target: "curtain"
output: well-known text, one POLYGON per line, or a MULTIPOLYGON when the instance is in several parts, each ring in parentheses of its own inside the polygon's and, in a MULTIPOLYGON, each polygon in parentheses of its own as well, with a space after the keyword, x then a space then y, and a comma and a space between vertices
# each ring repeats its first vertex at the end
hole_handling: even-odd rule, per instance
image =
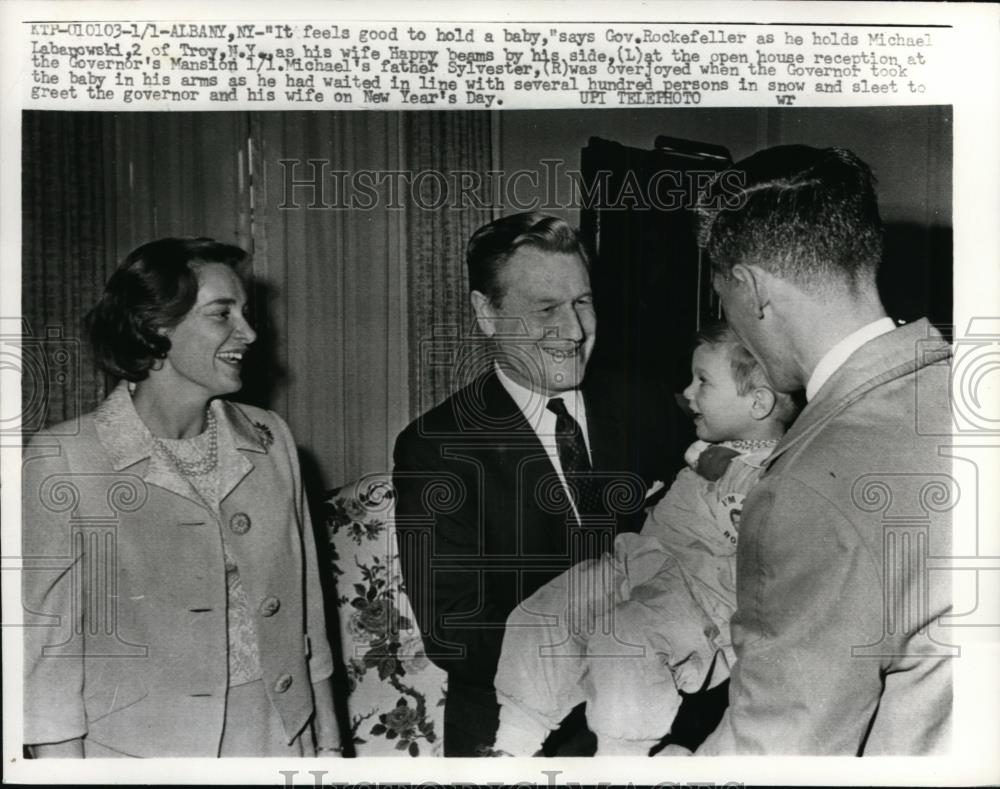
POLYGON ((252 247, 247 141, 249 122, 246 113, 140 113, 112 113, 109 118, 114 157, 107 169, 114 174, 114 189, 106 208, 108 220, 115 234, 116 259, 120 259, 142 243, 166 236, 207 236, 222 242, 235 244, 249 251, 252 247))
POLYGON ((495 218, 497 209, 492 203, 486 172, 497 169, 490 155, 493 150, 493 112, 416 112, 405 115, 407 165, 415 186, 407 207, 406 232, 410 254, 408 263, 409 321, 411 360, 409 369, 410 413, 412 418, 444 399, 469 380, 480 368, 475 364, 466 364, 476 347, 468 295, 468 279, 465 264, 465 245, 475 229, 495 218))
MULTIPOLYGON (((339 485, 371 472, 390 471, 395 436, 418 412, 452 393, 450 367, 419 364, 424 341, 443 331, 449 339, 462 338, 470 327, 463 247, 475 228, 492 218, 493 209, 459 204, 424 211, 411 197, 411 176, 422 171, 484 173, 492 167, 490 113, 352 112, 68 113, 25 113, 23 140, 23 313, 36 333, 50 326, 61 330, 80 356, 79 375, 49 390, 37 427, 88 412, 106 395, 108 383, 95 367, 79 327, 118 261, 138 244, 167 235, 207 235, 251 251, 254 271, 253 314, 259 336, 238 399, 278 411, 289 423, 300 447, 304 473, 313 491, 339 485), (357 179, 367 172, 378 182, 374 197, 357 179)), ((26 373, 23 387, 40 387, 26 373)))
POLYGON ((403 211, 390 205, 381 191, 374 201, 352 188, 358 172, 383 173, 402 169, 401 121, 399 113, 351 112, 286 112, 254 114, 252 119, 255 274, 268 290, 264 341, 271 346, 267 369, 273 372, 271 407, 286 416, 302 450, 304 474, 326 487, 343 484, 366 473, 391 470, 391 451, 396 435, 408 421, 407 398, 406 242, 403 211), (348 198, 359 197, 351 208, 348 198))
POLYGON ((22 317, 22 327, 4 326, 4 334, 22 333, 21 355, 23 432, 32 433, 45 426, 75 418, 94 407, 104 396, 104 380, 95 367, 82 324, 83 316, 95 302, 110 270, 113 253, 106 207, 113 188, 106 165, 109 160, 109 116, 98 113, 47 113, 28 111, 22 115, 22 317))
POLYGON ((27 344, 28 362, 22 377, 26 432, 89 412, 104 398, 111 383, 96 367, 84 330, 84 317, 101 295, 104 284, 123 256, 141 243, 168 235, 205 235, 250 248, 250 215, 245 170, 246 117, 242 114, 24 112, 22 132, 22 313, 35 337, 27 344), (48 408, 33 417, 30 405, 43 399, 48 408))

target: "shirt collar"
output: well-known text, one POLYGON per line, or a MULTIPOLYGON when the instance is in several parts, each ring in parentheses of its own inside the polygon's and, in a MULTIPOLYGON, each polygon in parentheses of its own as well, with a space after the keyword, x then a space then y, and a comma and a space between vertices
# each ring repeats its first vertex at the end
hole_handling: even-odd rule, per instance
POLYGON ((576 389, 558 393, 554 395, 545 395, 528 388, 510 378, 499 365, 495 363, 495 371, 501 384, 521 411, 529 425, 538 433, 541 421, 549 413, 546 407, 550 399, 557 398, 563 398, 568 411, 586 431, 584 401, 580 390, 576 389))
POLYGON ((826 382, 848 359, 857 350, 871 340, 896 328, 895 324, 891 318, 883 317, 862 327, 842 339, 829 350, 821 359, 813 371, 808 381, 805 393, 807 401, 811 401, 826 382))

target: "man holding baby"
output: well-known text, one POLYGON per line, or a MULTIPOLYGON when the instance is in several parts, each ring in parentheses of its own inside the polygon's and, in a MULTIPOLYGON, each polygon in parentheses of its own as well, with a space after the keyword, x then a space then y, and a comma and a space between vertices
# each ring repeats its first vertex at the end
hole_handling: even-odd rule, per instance
MULTIPOLYGON (((479 339, 470 339, 472 380, 444 402, 421 416, 400 434, 395 449, 396 522, 402 571, 429 658, 448 672, 444 743, 447 756, 472 756, 487 753, 496 733, 499 709, 493 684, 508 616, 526 597, 579 561, 600 556, 618 531, 635 530, 649 485, 663 475, 667 404, 653 402, 653 414, 642 414, 643 402, 600 379, 583 381, 596 337, 596 319, 589 277, 589 256, 575 229, 561 219, 535 212, 505 216, 480 228, 469 241, 466 259, 479 339)), ((546 753, 579 756, 594 750, 579 710, 546 744, 546 753)))
POLYGON ((445 725, 446 755, 473 755, 492 743, 500 724, 499 750, 531 752, 573 704, 585 699, 588 719, 600 708, 621 748, 650 752, 664 736, 695 748, 670 730, 671 717, 729 679, 727 712, 697 754, 923 754, 947 750, 951 712, 951 649, 935 640, 931 627, 950 608, 947 575, 927 570, 927 556, 949 554, 951 477, 936 437, 950 433, 949 347, 924 319, 899 328, 886 314, 876 288, 882 232, 872 173, 865 163, 846 150, 785 146, 758 153, 735 166, 744 186, 721 177, 702 199, 702 237, 729 327, 700 340, 688 396, 702 442, 657 508, 631 507, 645 524, 617 525, 598 551, 570 551, 571 535, 608 501, 607 484, 615 474, 641 488, 669 463, 637 450, 645 436, 625 436, 615 400, 593 396, 604 381, 583 380, 596 326, 585 251, 565 224, 537 214, 506 217, 479 230, 468 245, 472 302, 483 331, 496 342, 496 360, 481 377, 409 426, 396 441, 397 529, 404 576, 431 657, 450 673, 445 725), (640 647, 615 664, 608 647, 565 623, 599 623, 608 616, 614 643, 640 647), (438 480, 455 486, 455 501, 432 512, 426 486, 438 480), (516 640, 541 613, 553 636, 549 645, 516 640), (785 435, 784 397, 803 388, 807 404, 785 435), (567 504, 558 514, 537 495, 544 480, 555 480, 567 504), (557 655, 552 667, 527 665, 544 654, 557 655), (413 536, 429 531, 422 551, 413 536), (626 708, 609 709, 609 696, 626 708))
POLYGON ((737 610, 731 622, 736 662, 731 678, 729 710, 697 754, 775 754, 918 755, 948 750, 952 707, 951 648, 937 641, 931 626, 951 608, 948 574, 927 568, 927 557, 950 555, 953 490, 949 459, 938 446, 950 432, 949 347, 925 319, 898 328, 886 314, 875 282, 882 251, 882 230, 871 169, 848 150, 784 146, 763 151, 735 165, 744 187, 736 194, 722 192, 723 179, 705 196, 701 239, 713 265, 715 286, 730 324, 779 391, 805 390, 807 405, 770 457, 743 510, 737 561, 737 610))

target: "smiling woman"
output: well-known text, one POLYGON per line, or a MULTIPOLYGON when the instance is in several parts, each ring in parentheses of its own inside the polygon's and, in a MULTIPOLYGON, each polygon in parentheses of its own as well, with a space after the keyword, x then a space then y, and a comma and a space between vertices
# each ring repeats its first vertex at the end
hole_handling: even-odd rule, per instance
POLYGON ((25 555, 70 557, 57 571, 26 574, 24 584, 25 608, 58 624, 28 630, 25 637, 25 741, 34 756, 253 756, 306 755, 339 748, 329 683, 332 668, 308 509, 304 506, 295 444, 283 420, 272 412, 217 399, 240 390, 243 358, 257 336, 246 318, 247 296, 240 270, 246 256, 242 249, 208 239, 170 238, 147 243, 129 254, 111 278, 90 317, 91 337, 100 366, 122 382, 74 431, 57 426, 36 435, 25 454, 23 481, 25 555))
POLYGON ((247 299, 241 272, 246 255, 240 248, 204 239, 162 239, 137 248, 110 279, 103 296, 89 317, 91 337, 98 361, 109 374, 129 382, 134 407, 155 436, 171 439, 186 439, 203 431, 207 404, 212 398, 240 391, 242 358, 257 336, 246 319, 247 299))

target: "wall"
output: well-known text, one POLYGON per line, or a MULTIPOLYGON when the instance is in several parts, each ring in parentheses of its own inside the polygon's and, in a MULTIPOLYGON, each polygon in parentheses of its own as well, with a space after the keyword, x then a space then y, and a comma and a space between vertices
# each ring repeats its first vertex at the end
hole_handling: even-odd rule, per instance
MULTIPOLYGON (((415 336, 408 336, 406 316, 415 300, 407 295, 407 278, 417 265, 437 264, 461 272, 461 250, 472 227, 489 214, 458 220, 441 212, 415 217, 398 212, 283 209, 283 176, 277 160, 319 158, 341 168, 395 169, 403 166, 415 138, 399 113, 25 113, 25 188, 24 313, 34 327, 60 326, 67 337, 79 338, 81 319, 119 259, 137 244, 169 234, 206 234, 253 249, 255 269, 265 288, 257 304, 262 351, 269 362, 248 382, 243 397, 278 410, 292 424, 317 488, 342 483, 365 472, 388 470, 395 433, 412 417, 407 391, 415 336), (420 226, 422 264, 408 248, 407 224, 420 226)), ((881 207, 888 226, 887 269, 909 288, 888 287, 898 315, 918 314, 930 297, 941 297, 950 311, 951 144, 950 107, 851 109, 592 110, 481 113, 494 124, 492 160, 498 169, 540 171, 542 159, 561 159, 569 169, 578 168, 581 149, 592 135, 647 149, 660 134, 726 145, 737 159, 768 145, 792 142, 850 147, 872 164, 880 180, 881 207)), ((461 151, 478 149, 489 132, 458 129, 445 137, 446 126, 427 117, 426 147, 440 147, 439 168, 470 166, 461 151)), ((105 386, 84 358, 85 380, 72 380, 47 415, 49 423, 91 409, 103 395, 105 386)), ((448 294, 429 286, 417 298, 451 302, 467 310, 461 276, 444 281, 448 294)), ((575 224, 579 213, 569 207, 557 211, 575 224)), ((519 210, 510 205, 495 207, 502 214, 519 210)))
MULTIPOLYGON (((735 161, 760 149, 781 144, 805 144, 819 147, 836 146, 849 148, 872 166, 879 181, 880 203, 885 221, 935 222, 942 225, 951 224, 951 173, 952 151, 951 116, 950 107, 879 107, 871 108, 801 108, 766 110, 760 108, 524 111, 500 113, 500 154, 505 172, 521 169, 542 170, 541 159, 562 159, 570 169, 579 169, 580 151, 592 135, 630 146, 651 149, 658 134, 727 146, 735 161)), ((558 212, 571 221, 578 221, 578 212, 571 208, 558 212)))
MULTIPOLYGON (((851 149, 872 167, 878 181, 879 200, 886 231, 880 290, 889 314, 906 321, 925 315, 938 324, 952 323, 952 115, 950 106, 835 108, 762 108, 520 111, 500 113, 500 152, 504 170, 509 174, 520 169, 544 172, 543 159, 561 159, 567 169, 580 169, 580 152, 592 135, 641 149, 651 149, 658 134, 726 146, 736 161, 764 148, 782 144, 804 144, 819 147, 837 146, 851 149)), ((574 206, 551 211, 576 224, 580 214, 574 206)))
MULTIPOLYGON (((23 119, 23 299, 25 320, 39 336, 59 330, 74 369, 51 380, 28 373, 22 380, 26 403, 34 403, 28 431, 89 412, 103 399, 111 382, 97 369, 83 336, 83 320, 121 259, 138 245, 163 236, 207 236, 236 244, 253 254, 252 318, 258 333, 238 399, 275 410, 288 421, 300 446, 305 478, 314 492, 390 468, 395 436, 417 413, 416 403, 434 404, 452 389, 434 366, 421 364, 421 341, 440 326, 461 326, 468 299, 462 273, 465 241, 492 213, 472 207, 429 209, 411 205, 408 192, 383 186, 370 206, 347 210, 347 179, 337 173, 486 172, 493 153, 489 113, 312 112, 98 113, 26 112, 23 119)), ((39 365, 53 343, 42 344, 39 365)))

